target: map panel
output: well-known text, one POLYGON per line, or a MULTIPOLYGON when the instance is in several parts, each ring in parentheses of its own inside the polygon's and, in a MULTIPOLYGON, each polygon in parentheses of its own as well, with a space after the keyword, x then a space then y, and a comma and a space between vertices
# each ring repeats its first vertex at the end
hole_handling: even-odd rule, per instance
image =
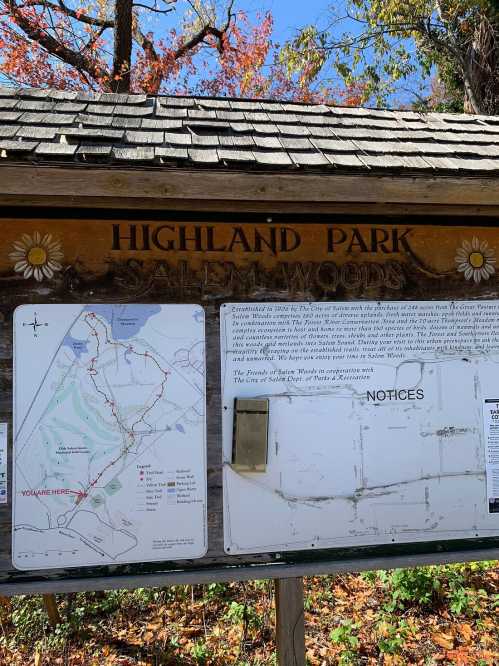
POLYGON ((14 433, 12 558, 15 567, 23 570, 116 564, 202 557, 207 550, 206 495, 205 358, 204 311, 200 306, 141 304, 55 305, 21 305, 14 314, 14 433))
POLYGON ((221 326, 224 472, 224 533, 226 553, 235 554, 476 538, 499 535, 499 349, 499 301, 472 301, 265 303, 239 303, 222 305, 221 326), (268 452, 265 472, 242 471, 232 466, 234 398, 267 398, 269 403, 268 452))

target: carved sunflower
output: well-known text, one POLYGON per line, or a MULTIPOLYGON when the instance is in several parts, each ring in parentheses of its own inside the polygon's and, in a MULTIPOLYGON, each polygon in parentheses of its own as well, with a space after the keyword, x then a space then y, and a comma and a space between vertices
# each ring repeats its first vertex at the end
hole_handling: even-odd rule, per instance
POLYGON ((487 280, 495 273, 495 265, 496 261, 494 249, 488 247, 488 243, 485 241, 480 242, 477 237, 473 237, 471 244, 467 241, 463 241, 462 247, 457 250, 455 260, 458 271, 464 273, 464 277, 468 280, 472 279, 478 284, 482 279, 487 280))
POLYGON ((38 231, 31 236, 27 234, 23 234, 20 240, 13 242, 14 251, 9 254, 9 258, 14 262, 14 271, 23 274, 24 280, 33 277, 39 282, 45 277, 49 279, 53 277, 54 273, 61 270, 62 266, 60 262, 63 258, 63 253, 61 247, 61 243, 53 238, 50 234, 46 234, 42 237, 38 231))

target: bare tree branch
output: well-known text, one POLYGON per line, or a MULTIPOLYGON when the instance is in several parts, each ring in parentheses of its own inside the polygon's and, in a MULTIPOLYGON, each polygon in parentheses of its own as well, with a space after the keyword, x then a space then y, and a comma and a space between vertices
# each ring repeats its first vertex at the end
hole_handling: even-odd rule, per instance
POLYGON ((154 67, 154 64, 159 64, 160 60, 159 56, 156 51, 153 41, 148 37, 144 35, 140 29, 138 20, 134 15, 132 25, 132 33, 134 41, 141 47, 145 54, 148 61, 153 64, 151 71, 153 75, 153 79, 151 84, 152 92, 156 94, 159 90, 162 80, 162 76, 160 73, 159 67, 154 67))
MULTIPOLYGON (((458 41, 452 21, 439 0, 436 0, 436 5, 439 16, 446 27, 453 46, 447 45, 447 50, 451 51, 459 63, 464 82, 465 94, 475 114, 482 112, 481 106, 475 94, 475 87, 472 75, 472 68, 468 58, 467 60, 464 53, 458 46, 458 41)), ((440 40, 438 42, 433 35, 433 41, 438 45, 440 40)))
POLYGON ((114 27, 114 21, 110 20, 101 19, 97 17, 88 16, 87 14, 73 10, 65 5, 63 1, 61 0, 57 3, 52 2, 49 0, 27 0, 21 4, 17 5, 18 10, 27 7, 32 7, 39 6, 54 10, 83 23, 94 26, 110 28, 114 27))
POLYGON ((102 35, 105 31, 107 27, 101 27, 90 39, 85 45, 83 50, 91 50, 97 41, 102 35))
POLYGON ((166 14, 175 11, 175 8, 173 7, 166 9, 158 9, 156 6, 154 7, 139 3, 133 3, 133 7, 138 7, 146 9, 152 12, 162 14, 166 14))
POLYGON ((96 26, 103 27, 113 27, 114 22, 109 20, 100 19, 96 17, 91 17, 83 13, 77 12, 66 6, 63 0, 58 0, 59 8, 64 11, 65 14, 72 17, 81 22, 96 26))
POLYGON ((205 25, 202 29, 176 50, 174 55, 175 59, 179 59, 195 48, 198 45, 204 41, 209 34, 213 36, 219 41, 219 52, 221 49, 221 43, 223 39, 223 32, 213 26, 205 25))
POLYGON ((75 51, 59 41, 45 30, 29 19, 17 6, 14 0, 3 0, 3 3, 15 24, 21 29, 30 40, 36 42, 52 55, 58 58, 67 64, 75 68, 80 74, 84 72, 97 81, 109 76, 107 70, 100 65, 97 61, 80 52, 75 51))
POLYGON ((224 47, 224 37, 230 26, 233 16, 232 10, 234 4, 234 0, 231 0, 228 7, 226 23, 221 29, 211 25, 206 24, 193 36, 186 42, 178 48, 174 56, 176 60, 182 57, 201 43, 210 35, 214 37, 217 41, 217 50, 222 54, 224 47))

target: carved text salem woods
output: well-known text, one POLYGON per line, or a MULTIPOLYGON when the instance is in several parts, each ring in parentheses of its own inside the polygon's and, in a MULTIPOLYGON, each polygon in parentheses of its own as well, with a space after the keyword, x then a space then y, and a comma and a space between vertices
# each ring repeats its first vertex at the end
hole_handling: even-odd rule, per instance
POLYGON ((272 268, 262 266, 258 261, 249 261, 244 266, 231 261, 202 261, 196 269, 187 260, 180 260, 174 264, 162 259, 156 259, 149 263, 141 259, 128 259, 124 264, 110 259, 109 266, 121 285, 131 294, 140 294, 160 284, 162 293, 178 297, 185 295, 220 296, 262 294, 266 292, 306 292, 324 295, 333 294, 338 290, 358 290, 386 288, 394 290, 403 289, 406 284, 404 268, 400 262, 390 259, 382 264, 374 261, 357 262, 349 261, 341 265, 332 261, 312 262, 276 262, 272 268))
MULTIPOLYGON (((145 251, 158 250, 164 252, 218 252, 251 254, 260 253, 269 253, 275 256, 292 252, 306 245, 307 240, 294 227, 269 225, 254 226, 249 224, 237 226, 227 225, 163 224, 112 224, 112 251, 145 251)), ((338 227, 324 225, 322 246, 330 255, 336 252, 357 253, 375 253, 392 254, 411 251, 409 243, 410 228, 401 229, 396 227, 338 227)))

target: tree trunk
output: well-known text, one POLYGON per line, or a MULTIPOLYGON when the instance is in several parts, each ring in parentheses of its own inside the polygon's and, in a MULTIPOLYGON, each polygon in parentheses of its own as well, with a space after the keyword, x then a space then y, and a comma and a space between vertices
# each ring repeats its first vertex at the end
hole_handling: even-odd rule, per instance
POLYGON ((62 623, 57 604, 56 598, 54 594, 43 594, 43 599, 44 605, 48 615, 50 625, 53 628, 57 627, 57 625, 62 623))
POLYGON ((466 70, 464 74, 465 86, 465 95, 464 108, 467 113, 479 113, 491 115, 499 113, 499 25, 490 17, 483 17, 475 32, 473 40, 466 57, 466 70))
POLYGON ((130 92, 130 74, 132 47, 132 0, 115 0, 115 16, 113 66, 111 88, 114 92, 122 92, 126 93, 130 92))

